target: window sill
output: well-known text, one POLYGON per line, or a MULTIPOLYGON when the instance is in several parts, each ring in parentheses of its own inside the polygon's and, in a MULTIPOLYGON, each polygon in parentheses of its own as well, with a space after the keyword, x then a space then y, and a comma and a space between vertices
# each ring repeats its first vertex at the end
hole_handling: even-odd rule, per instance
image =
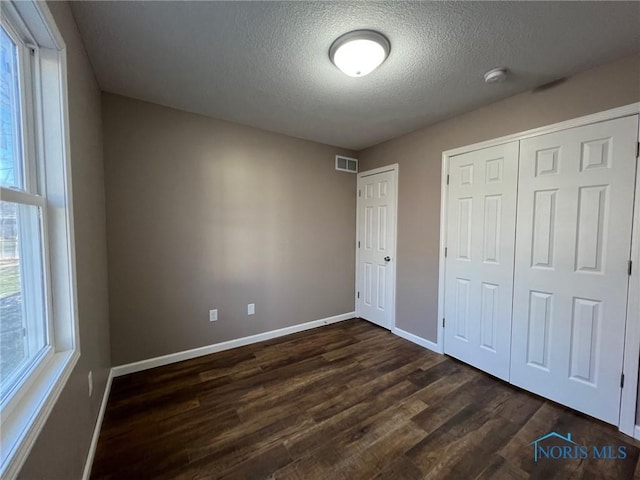
POLYGON ((2 446, 0 453, 0 478, 15 478, 18 473, 35 442, 80 356, 78 349, 54 354, 48 361, 39 375, 28 385, 20 400, 19 404, 6 416, 0 416, 0 442, 2 446))

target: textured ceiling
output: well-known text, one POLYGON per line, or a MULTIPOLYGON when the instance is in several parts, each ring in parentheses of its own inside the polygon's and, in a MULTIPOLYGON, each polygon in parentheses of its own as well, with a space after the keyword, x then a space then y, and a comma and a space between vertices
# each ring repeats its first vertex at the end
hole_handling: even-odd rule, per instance
POLYGON ((102 90, 281 133, 358 150, 474 108, 640 50, 640 2, 205 2, 117 2, 72 2, 73 10, 102 90), (364 78, 350 78, 331 65, 327 52, 334 39, 347 31, 364 28, 382 31, 391 41, 391 55, 380 68, 364 78), (507 83, 486 85, 482 78, 484 71, 497 66, 507 66, 512 73, 507 83))

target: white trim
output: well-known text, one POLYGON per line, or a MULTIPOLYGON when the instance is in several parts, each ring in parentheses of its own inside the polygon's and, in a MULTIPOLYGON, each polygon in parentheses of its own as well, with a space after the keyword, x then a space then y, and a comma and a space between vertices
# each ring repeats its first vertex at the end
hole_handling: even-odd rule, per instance
POLYGON ((390 171, 395 170, 397 173, 399 165, 400 164, 397 163, 365 171, 357 173, 359 177, 364 177, 373 175, 390 171))
POLYGON ((41 47, 57 50, 65 50, 65 42, 45 1, 36 0, 34 1, 17 1, 12 3, 15 9, 21 17, 29 19, 29 29, 34 38, 35 42, 41 47))
POLYGON ((12 415, 4 420, 3 427, 1 432, 3 448, 10 450, 1 453, 6 460, 0 467, 0 476, 3 480, 16 478, 60 395, 80 356, 78 352, 67 351, 55 355, 49 368, 41 376, 33 381, 33 386, 28 395, 24 395, 20 408, 35 413, 27 419, 25 415, 12 415))
POLYGON ((436 343, 439 353, 444 353, 444 316, 445 294, 446 268, 446 262, 445 251, 447 243, 447 227, 448 203, 447 199, 448 195, 447 180, 449 173, 449 158, 445 151, 442 156, 441 179, 441 194, 440 217, 439 271, 438 297, 437 330, 436 343))
POLYGON ((249 336, 171 354, 118 366, 112 369, 114 378, 116 377, 186 360, 264 341, 283 336, 351 319, 356 317, 355 311, 346 313, 313 321, 249 336))
POLYGON ((94 459, 99 437, 110 392, 113 378, 113 369, 110 369, 105 388, 99 412, 94 429, 90 446, 83 471, 82 479, 87 480, 89 479, 94 459))
POLYGON ((420 346, 430 350, 437 353, 442 354, 439 348, 438 344, 396 327, 391 331, 396 335, 420 346))
POLYGON ((448 150, 442 153, 450 157, 482 149, 516 141, 582 126, 601 122, 632 115, 640 113, 640 102, 632 104, 604 111, 533 129, 477 143, 448 150))
MULTIPOLYGON (((633 274, 630 280, 627 308, 627 318, 623 367, 625 374, 625 385, 621 395, 620 417, 618 427, 623 433, 634 435, 637 399, 638 374, 640 359, 640 295, 632 293, 640 290, 640 174, 636 172, 635 202, 632 245, 633 274)), ((444 330, 442 324, 444 313, 445 258, 444 253, 447 241, 446 230, 448 191, 446 181, 449 168, 449 159, 454 156, 474 151, 528 138, 614 119, 640 114, 640 102, 625 106, 518 133, 445 151, 442 155, 440 235, 438 312, 438 350, 444 352, 444 330)))
POLYGON ((359 244, 360 240, 359 231, 360 220, 359 207, 359 185, 360 175, 358 172, 356 179, 356 222, 355 229, 356 227, 355 262, 355 275, 354 298, 354 310, 357 317, 360 317, 359 312, 359 300, 358 296, 359 280, 359 250, 360 252, 359 244))
POLYGON ((393 232, 394 239, 393 260, 392 265, 393 285, 392 302, 393 308, 391 312, 391 319, 389 329, 393 331, 396 325, 396 316, 397 268, 397 243, 398 221, 399 187, 399 163, 381 167, 363 172, 359 172, 357 176, 356 201, 356 250, 355 273, 355 289, 354 293, 355 309, 356 316, 360 317, 358 308, 359 304, 359 300, 357 297, 357 293, 359 285, 359 260, 360 250, 357 243, 360 242, 359 231, 359 204, 360 198, 358 192, 358 185, 361 178, 385 172, 394 171, 395 185, 395 206, 393 232))
POLYGON ((38 195, 22 191, 4 187, 0 187, 0 195, 3 201, 39 207, 44 209, 46 206, 46 202, 44 198, 38 195))
MULTIPOLYGON (((621 393, 620 414, 618 427, 620 431, 630 436, 634 435, 636 419, 638 383, 638 373, 640 358, 640 172, 639 159, 636 159, 636 177, 634 213, 630 259, 633 263, 632 274, 629 279, 627 299, 627 317, 626 321, 624 355, 622 368, 625 376, 624 387, 621 393)), ((640 125, 637 137, 640 138, 640 125)))
POLYGON ((632 437, 633 436, 636 440, 640 440, 640 425, 635 425, 634 428, 632 437))

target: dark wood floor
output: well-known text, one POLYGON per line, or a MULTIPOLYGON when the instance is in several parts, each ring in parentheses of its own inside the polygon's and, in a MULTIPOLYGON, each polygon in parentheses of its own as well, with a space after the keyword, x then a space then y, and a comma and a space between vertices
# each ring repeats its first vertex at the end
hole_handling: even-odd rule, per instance
POLYGON ((628 479, 635 478, 640 445, 611 427, 520 390, 450 358, 430 352, 366 322, 357 319, 115 379, 108 404, 92 472, 93 479, 281 478, 286 479, 522 479, 628 479), (541 460, 534 464, 531 441, 551 431, 568 434, 581 445, 626 445, 626 460, 541 460))

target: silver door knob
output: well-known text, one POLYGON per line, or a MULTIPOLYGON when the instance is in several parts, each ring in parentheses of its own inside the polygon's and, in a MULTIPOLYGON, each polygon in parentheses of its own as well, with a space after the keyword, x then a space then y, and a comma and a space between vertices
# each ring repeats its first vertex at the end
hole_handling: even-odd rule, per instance
POLYGON ((392 259, 388 256, 387 256, 384 258, 385 262, 390 262, 391 260, 392 259))

